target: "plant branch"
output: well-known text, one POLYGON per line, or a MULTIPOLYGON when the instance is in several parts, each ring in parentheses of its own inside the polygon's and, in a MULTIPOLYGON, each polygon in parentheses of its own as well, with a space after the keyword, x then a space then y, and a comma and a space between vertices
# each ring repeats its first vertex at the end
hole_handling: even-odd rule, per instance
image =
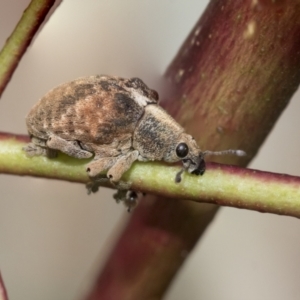
MULTIPOLYGON (((165 77, 170 93, 161 103, 189 133, 193 135, 203 150, 240 149, 244 150, 249 154, 247 158, 221 157, 215 161, 244 166, 253 158, 300 83, 300 56, 298 55, 300 43, 300 6, 298 1, 257 1, 211 0, 206 10, 189 35, 168 69, 165 77)), ((145 198, 134 211, 131 218, 115 246, 107 263, 99 274, 94 286, 87 299, 92 300, 101 299, 105 300, 114 298, 123 300, 144 299, 161 299, 175 275, 215 215, 218 207, 208 205, 154 196, 145 198)), ((252 197, 252 206, 264 211, 262 203, 258 204, 258 198, 252 197)), ((201 183, 212 174, 211 169, 200 179, 201 183)), ((283 197, 283 210, 289 201, 289 197, 283 197)), ((249 193, 254 195, 256 186, 252 186, 249 193)), ((267 205, 274 205, 271 197, 267 205)), ((241 205, 240 200, 236 199, 234 204, 241 205)), ((211 189, 219 185, 215 181, 211 189)), ((205 202, 211 200, 202 195, 205 202)), ((225 190, 218 189, 221 196, 225 190)), ((248 196, 244 190, 243 197, 248 196)), ((223 199, 217 201, 224 204, 223 199)), ((231 201, 227 198, 229 206, 231 201)), ((286 196, 283 188, 282 193, 286 196)))
MULTIPOLYGON (((184 173, 181 183, 175 183, 175 176, 181 167, 152 162, 144 163, 137 162, 123 177, 124 181, 131 184, 133 190, 174 199, 182 199, 247 209, 271 213, 300 217, 300 178, 292 176, 239 168, 232 166, 208 163, 204 176, 198 176, 184 173)), ((84 183, 89 181, 84 167, 88 160, 77 160, 62 154, 56 159, 49 159, 45 157, 38 157, 28 158, 22 149, 28 140, 28 137, 0 133, 0 173, 34 176, 84 183)))
POLYGON ((0 274, 0 300, 8 300, 7 292, 2 278, 1 273, 0 274))
POLYGON ((7 40, 5 45, 2 49, 0 53, 0 98, 20 60, 25 52, 35 34, 43 22, 46 16, 51 8, 55 2, 55 0, 32 0, 30 4, 24 12, 22 17, 11 35, 7 40))

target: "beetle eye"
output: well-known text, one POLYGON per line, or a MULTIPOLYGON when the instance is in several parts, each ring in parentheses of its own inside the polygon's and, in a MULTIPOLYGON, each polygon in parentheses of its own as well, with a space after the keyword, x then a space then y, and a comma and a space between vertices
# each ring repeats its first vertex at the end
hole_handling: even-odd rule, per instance
POLYGON ((176 148, 176 153, 178 157, 182 158, 186 156, 187 156, 187 155, 189 151, 188 146, 184 143, 180 143, 176 148))

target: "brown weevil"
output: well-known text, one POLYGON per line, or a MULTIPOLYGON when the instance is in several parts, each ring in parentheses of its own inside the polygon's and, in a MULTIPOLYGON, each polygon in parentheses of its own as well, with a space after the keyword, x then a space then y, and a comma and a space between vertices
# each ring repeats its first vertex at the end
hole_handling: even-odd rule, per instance
MULTIPOLYGON (((209 155, 233 154, 240 156, 245 154, 240 150, 228 150, 217 152, 206 151, 202 152, 193 137, 185 132, 183 128, 165 111, 158 104, 158 96, 157 92, 147 87, 141 79, 137 78, 126 79, 118 77, 104 76, 91 76, 78 79, 58 86, 47 93, 31 110, 26 119, 27 128, 32 142, 23 148, 29 156, 44 155, 51 157, 56 156, 58 150, 70 156, 81 159, 94 157, 92 161, 87 164, 86 170, 91 179, 97 179, 98 174, 107 170, 107 177, 114 185, 118 184, 122 176, 131 166, 134 161, 164 161, 170 163, 182 161, 183 168, 175 177, 176 182, 181 182, 181 175, 185 170, 191 174, 202 175, 205 170, 204 156, 209 155)), ((131 191, 126 193, 119 192, 125 199, 129 208, 132 206, 127 201, 134 203, 137 194, 131 191)), ((98 190, 91 184, 90 191, 98 190)))

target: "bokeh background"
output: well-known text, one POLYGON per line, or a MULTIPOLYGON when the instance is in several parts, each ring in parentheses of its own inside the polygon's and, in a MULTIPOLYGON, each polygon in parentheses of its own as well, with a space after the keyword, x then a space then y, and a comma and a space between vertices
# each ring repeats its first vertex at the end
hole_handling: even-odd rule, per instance
MULTIPOLYGON (((0 101, 0 129, 7 132, 26 133, 24 118, 34 103, 51 88, 61 83, 82 76, 96 74, 112 74, 126 77, 139 76, 152 88, 160 90, 158 80, 209 1, 203 0, 154 0, 150 1, 128 0, 64 0, 26 53, 0 101)), ((29 299, 33 300, 50 299, 63 300, 80 299, 89 288, 97 271, 104 262, 119 232, 129 217, 122 205, 117 205, 112 199, 110 190, 104 189, 96 195, 88 196, 83 185, 35 178, 0 175, 0 267, 10 298, 14 300, 29 299)), ((294 218, 223 207, 174 281, 165 298, 169 300, 228 299, 232 300, 263 299, 300 299, 300 293, 300 221, 294 218)), ((268 171, 300 175, 300 132, 300 93, 294 97, 250 167, 268 171)), ((26 0, 0 0, 0 46, 2 46, 30 1, 26 0)))

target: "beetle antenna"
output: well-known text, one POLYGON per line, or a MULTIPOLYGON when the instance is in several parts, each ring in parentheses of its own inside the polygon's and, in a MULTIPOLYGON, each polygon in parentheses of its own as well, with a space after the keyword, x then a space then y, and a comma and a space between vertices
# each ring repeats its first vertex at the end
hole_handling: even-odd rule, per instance
POLYGON ((227 154, 231 155, 242 156, 246 156, 246 152, 242 150, 238 150, 228 149, 230 150, 216 151, 217 152, 207 150, 202 153, 203 157, 205 156, 214 155, 218 156, 219 155, 229 155, 227 154))

